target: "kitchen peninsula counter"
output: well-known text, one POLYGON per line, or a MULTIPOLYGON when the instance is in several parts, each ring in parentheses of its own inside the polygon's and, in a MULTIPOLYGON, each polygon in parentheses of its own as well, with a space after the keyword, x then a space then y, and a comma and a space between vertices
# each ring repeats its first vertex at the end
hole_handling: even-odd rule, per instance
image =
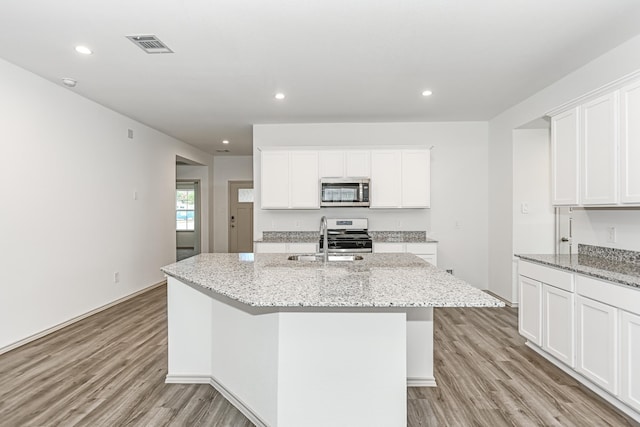
POLYGON ((336 426, 367 427, 373 426, 396 427, 407 426, 407 386, 436 386, 433 368, 433 307, 499 307, 503 303, 411 254, 364 254, 361 261, 336 261, 326 264, 316 261, 290 261, 285 254, 202 254, 162 268, 168 276, 168 366, 167 383, 209 383, 257 426, 306 427, 336 426))

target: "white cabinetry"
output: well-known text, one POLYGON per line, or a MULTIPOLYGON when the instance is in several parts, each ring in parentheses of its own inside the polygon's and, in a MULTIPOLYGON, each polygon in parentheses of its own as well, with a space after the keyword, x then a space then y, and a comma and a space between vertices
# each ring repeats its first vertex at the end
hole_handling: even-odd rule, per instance
POLYGON ((373 253, 410 253, 414 254, 433 265, 437 267, 437 243, 435 242, 408 243, 396 242, 374 242, 373 247, 373 253))
POLYGON ((579 145, 578 131, 579 127, 579 108, 574 108, 551 118, 552 187, 552 205, 576 205, 578 202, 578 187, 579 177, 578 173, 579 145))
POLYGON ((319 209, 318 156, 317 151, 296 151, 274 150, 272 151, 262 151, 261 156, 261 209, 319 209))
POLYGON ((319 152, 319 174, 320 178, 370 178, 370 150, 323 150, 319 152))
POLYGON ((528 340, 538 345, 542 342, 541 336, 542 328, 542 285, 539 281, 523 276, 519 276, 519 297, 520 299, 518 308, 519 322, 519 333, 528 340))
POLYGON ((613 92, 584 104, 581 108, 582 113, 581 128, 582 132, 581 143, 581 204, 586 205, 600 205, 615 204, 618 200, 617 193, 618 175, 618 109, 617 92, 613 92))
POLYGON ((430 208, 430 150, 426 149, 418 150, 372 150, 371 155, 371 208, 430 208))
POLYGON ((640 203, 640 161, 640 82, 636 82, 621 89, 620 92, 620 199, 621 203, 640 203))
POLYGON ((620 395, 622 400, 637 411, 640 411, 640 316, 623 311, 621 315, 621 373, 620 395))
POLYGON ((617 315, 617 308, 579 295, 577 299, 577 359, 576 370, 612 394, 617 394, 617 377, 618 373, 617 366, 617 350, 618 346, 617 337, 618 332, 617 315))
POLYGON ((564 363, 572 367, 576 366, 575 365, 574 300, 574 293, 561 289, 545 284, 543 287, 543 333, 542 348, 564 363))
POLYGON ((255 253, 283 253, 302 254, 316 253, 318 248, 318 244, 312 243, 292 242, 288 243, 282 242, 255 242, 255 253))

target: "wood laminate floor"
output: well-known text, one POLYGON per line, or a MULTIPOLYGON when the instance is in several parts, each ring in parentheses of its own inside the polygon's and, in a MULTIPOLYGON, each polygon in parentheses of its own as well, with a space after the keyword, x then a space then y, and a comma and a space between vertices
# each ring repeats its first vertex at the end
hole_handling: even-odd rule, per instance
MULTIPOLYGON (((165 384, 167 359, 166 287, 162 286, 31 343, 0 356, 0 426, 213 426, 248 427, 253 425, 209 385, 187 385, 165 384)), ((517 332, 517 311, 513 309, 460 309, 435 309, 435 369, 438 388, 410 388, 408 392, 408 426, 638 426, 571 378, 526 347, 517 332)))

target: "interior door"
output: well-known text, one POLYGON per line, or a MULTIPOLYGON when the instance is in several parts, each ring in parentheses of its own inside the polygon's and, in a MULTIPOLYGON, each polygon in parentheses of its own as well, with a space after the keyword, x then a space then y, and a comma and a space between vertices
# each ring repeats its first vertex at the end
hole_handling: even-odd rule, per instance
POLYGON ((253 181, 229 181, 229 215, 228 222, 229 252, 234 253, 238 253, 253 252, 253 181))
POLYGON ((556 241, 556 254, 572 254, 578 248, 573 248, 572 241, 572 207, 555 207, 555 219, 556 231, 555 235, 556 241))

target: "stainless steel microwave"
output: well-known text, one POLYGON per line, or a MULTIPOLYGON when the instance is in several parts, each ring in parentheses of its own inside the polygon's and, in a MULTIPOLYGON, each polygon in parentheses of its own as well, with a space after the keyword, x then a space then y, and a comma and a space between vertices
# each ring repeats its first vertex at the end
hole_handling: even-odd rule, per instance
POLYGON ((320 205, 323 207, 368 207, 370 204, 370 179, 347 179, 321 179, 320 184, 320 192, 321 196, 320 205))

